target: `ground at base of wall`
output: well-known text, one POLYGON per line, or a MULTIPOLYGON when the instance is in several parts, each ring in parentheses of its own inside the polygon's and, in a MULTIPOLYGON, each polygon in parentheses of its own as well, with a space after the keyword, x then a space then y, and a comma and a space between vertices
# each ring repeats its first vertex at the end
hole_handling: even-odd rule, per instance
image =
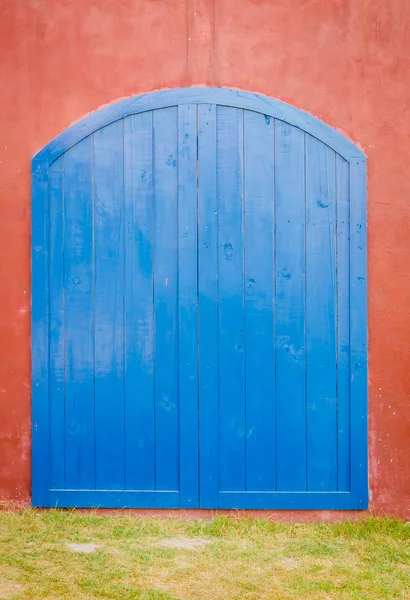
MULTIPOLYGON (((301 524, 306 523, 325 523, 329 524, 347 521, 353 522, 366 520, 370 518, 395 519, 407 521, 410 519, 410 510, 394 510, 378 509, 372 506, 367 510, 264 510, 252 509, 244 510, 232 509, 228 510, 216 509, 135 509, 123 508, 119 509, 97 508, 75 508, 76 512, 82 514, 89 514, 101 516, 123 516, 139 518, 177 519, 189 521, 204 520, 210 520, 220 517, 239 519, 261 519, 279 523, 301 524)), ((32 509, 31 500, 23 502, 0 500, 0 511, 23 512, 32 509)), ((33 507, 36 512, 49 511, 54 509, 33 507)), ((68 508, 61 510, 71 511, 74 509, 68 508)))
POLYGON ((371 518, 355 523, 347 521, 335 524, 294 524, 274 523, 265 519, 235 519, 223 517, 204 521, 189 521, 178 519, 135 518, 125 515, 110 516, 72 511, 41 511, 30 510, 21 512, 0 511, 0 598, 21 598, 83 600, 91 598, 158 600, 187 600, 211 598, 215 600, 242 599, 272 599, 295 600, 302 597, 310 600, 407 598, 410 587, 410 526, 396 520, 371 518))

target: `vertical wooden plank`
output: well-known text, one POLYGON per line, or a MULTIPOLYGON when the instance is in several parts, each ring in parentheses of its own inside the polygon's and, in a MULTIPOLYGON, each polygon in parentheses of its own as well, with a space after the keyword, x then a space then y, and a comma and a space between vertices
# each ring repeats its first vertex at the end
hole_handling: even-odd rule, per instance
POLYGON ((351 370, 350 381, 351 407, 351 489, 352 501, 351 508, 367 509, 368 503, 368 468, 367 445, 368 430, 367 419, 367 229, 366 206, 366 160, 361 157, 352 157, 350 164, 350 337, 351 347, 350 366, 351 370))
POLYGON ((34 158, 32 164, 32 192, 33 196, 32 219, 32 407, 32 432, 33 438, 32 461, 32 502, 34 506, 48 506, 49 498, 49 456, 50 452, 49 441, 49 362, 48 358, 49 344, 49 298, 48 259, 49 249, 48 245, 49 209, 48 164, 40 159, 34 158))
POLYGON ((125 447, 126 489, 147 490, 155 490, 155 456, 154 439, 155 435, 154 402, 153 304, 152 245, 152 197, 153 191, 152 168, 152 111, 131 116, 124 120, 124 178, 125 266, 124 292, 125 296, 125 418, 125 447))
POLYGON ((217 169, 218 203, 218 274, 219 296, 219 388, 220 402, 219 406, 220 490, 245 490, 245 404, 244 357, 245 351, 244 318, 244 258, 243 235, 243 110, 234 108, 217 106, 217 169))
POLYGON ((307 213, 306 230, 306 320, 307 354, 307 447, 308 491, 337 491, 336 398, 336 277, 335 250, 336 223, 335 192, 335 152, 315 138, 306 135, 306 209, 307 213))
POLYGON ((155 406, 156 490, 179 490, 179 456, 178 355, 178 212, 177 175, 177 107, 155 110, 153 114, 154 156, 154 296, 155 318, 155 406))
POLYGON ((123 178, 123 121, 118 121, 94 133, 94 213, 95 341, 95 418, 96 440, 96 489, 123 489, 125 484, 124 421, 124 269, 123 207, 124 201, 123 178))
POLYGON ((65 415, 66 425, 66 486, 71 489, 82 488, 92 489, 95 483, 94 464, 94 373, 93 315, 92 246, 92 139, 88 137, 67 151, 64 156, 64 275, 65 297, 65 355, 66 389, 65 415))
POLYGON ((349 250, 349 164, 340 155, 336 155, 336 172, 337 218, 336 229, 337 235, 336 239, 337 279, 336 283, 337 291, 337 423, 338 445, 338 491, 350 491, 350 359, 349 302, 349 265, 350 261, 349 250))
POLYGON ((306 400, 305 377, 306 360, 305 355, 305 163, 304 153, 305 149, 304 132, 284 122, 276 121, 275 128, 275 201, 276 239, 276 298, 275 302, 276 336, 276 424, 277 446, 277 491, 301 491, 306 489, 306 400))
POLYGON ((218 235, 217 231, 218 217, 216 166, 216 106, 211 104, 199 104, 198 109, 198 248, 199 306, 199 359, 200 445, 200 508, 218 508, 218 476, 219 460, 218 415, 219 396, 218 383, 218 287, 217 283, 218 253, 218 235))
POLYGON ((275 453, 274 309, 274 119, 256 112, 244 111, 244 154, 245 184, 244 188, 245 270, 245 321, 246 351, 245 358, 246 370, 245 374, 246 388, 246 489, 252 491, 262 490, 271 491, 276 490, 275 453))
POLYGON ((50 408, 50 487, 57 489, 64 489, 65 485, 65 371, 64 348, 64 283, 63 224, 64 220, 63 209, 63 158, 59 157, 49 168, 49 191, 50 213, 49 236, 50 317, 49 341, 50 345, 49 355, 50 365, 50 392, 49 396, 50 408))
POLYGON ((198 383, 197 280, 197 175, 196 171, 197 159, 197 108, 195 104, 178 106, 178 249, 179 347, 179 383, 180 484, 180 508, 198 508, 199 491, 198 486, 198 383))

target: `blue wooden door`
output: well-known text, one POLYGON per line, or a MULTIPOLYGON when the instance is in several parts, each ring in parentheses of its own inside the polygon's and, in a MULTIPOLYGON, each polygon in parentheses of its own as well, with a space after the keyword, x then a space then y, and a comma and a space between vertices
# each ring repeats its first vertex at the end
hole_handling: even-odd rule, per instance
POLYGON ((274 101, 227 90, 196 89, 158 93, 126 101, 99 112, 62 134, 33 160, 33 504, 48 506, 164 507, 317 509, 366 508, 366 296, 364 159, 356 147, 334 131, 301 112, 274 101))

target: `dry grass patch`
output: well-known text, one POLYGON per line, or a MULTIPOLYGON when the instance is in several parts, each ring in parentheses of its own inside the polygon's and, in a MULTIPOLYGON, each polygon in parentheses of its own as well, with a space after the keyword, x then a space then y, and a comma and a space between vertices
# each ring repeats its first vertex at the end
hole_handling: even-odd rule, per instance
POLYGON ((22 513, 0 512, 0 598, 51 600, 91 600, 99 598, 114 600, 229 600, 239 599, 260 600, 297 600, 347 600, 410 599, 410 527, 398 521, 372 519, 357 523, 289 525, 272 523, 267 520, 230 519, 222 517, 206 522, 186 522, 175 519, 138 519, 126 516, 103 516, 56 510, 38 513, 32 510, 22 513), (70 544, 95 544, 95 549, 89 553, 72 551, 70 544))

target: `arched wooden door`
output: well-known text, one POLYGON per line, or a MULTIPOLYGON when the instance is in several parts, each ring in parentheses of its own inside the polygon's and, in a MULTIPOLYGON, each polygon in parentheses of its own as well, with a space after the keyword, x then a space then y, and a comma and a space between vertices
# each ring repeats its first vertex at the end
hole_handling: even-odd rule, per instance
POLYGON ((205 88, 159 92, 119 102, 79 122, 52 142, 33 159, 33 505, 50 506, 354 509, 367 507, 366 308, 366 252, 365 157, 353 144, 321 122, 285 104, 244 92, 205 88))

